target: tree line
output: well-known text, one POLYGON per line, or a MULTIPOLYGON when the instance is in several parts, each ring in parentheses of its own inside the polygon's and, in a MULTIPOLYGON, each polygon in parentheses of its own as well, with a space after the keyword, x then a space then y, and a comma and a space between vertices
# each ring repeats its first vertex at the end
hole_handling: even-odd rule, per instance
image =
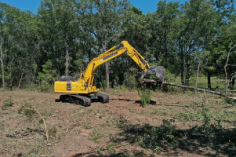
MULTIPOLYGON (((211 76, 221 76, 225 78, 227 83, 231 76, 231 74, 236 72, 236 27, 235 0, 190 0, 182 4, 178 2, 168 2, 164 0, 158 2, 156 11, 147 13, 143 13, 140 9, 136 8, 129 0, 42 0, 36 15, 29 11, 23 11, 13 6, 8 5, 4 3, 0 3, 0 53, 1 71, 0 75, 1 81, 0 85, 4 88, 23 88, 32 85, 38 85, 46 89, 52 85, 54 81, 58 80, 58 77, 63 75, 67 76, 74 72, 76 77, 86 69, 87 64, 95 57, 104 52, 115 45, 119 44, 122 40, 126 40, 145 57, 151 65, 161 65, 165 67, 167 73, 175 77, 180 76, 182 85, 189 85, 190 77, 195 74, 198 68, 208 77, 208 88, 211 88, 211 76)), ((136 64, 127 56, 123 55, 98 68, 96 72, 100 79, 102 85, 107 88, 122 85, 132 88, 136 87, 142 72, 136 64)))

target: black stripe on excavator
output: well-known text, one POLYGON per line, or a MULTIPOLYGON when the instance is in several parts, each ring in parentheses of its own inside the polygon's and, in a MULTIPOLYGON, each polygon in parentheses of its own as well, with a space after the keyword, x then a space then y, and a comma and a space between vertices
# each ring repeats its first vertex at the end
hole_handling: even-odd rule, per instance
POLYGON ((113 56, 118 54, 118 52, 115 53, 103 58, 103 60, 105 60, 113 56))

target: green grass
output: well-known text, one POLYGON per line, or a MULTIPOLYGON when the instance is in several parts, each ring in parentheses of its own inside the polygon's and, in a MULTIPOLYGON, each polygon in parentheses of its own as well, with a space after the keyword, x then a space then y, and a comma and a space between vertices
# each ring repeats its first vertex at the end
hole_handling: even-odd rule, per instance
POLYGON ((4 100, 4 103, 2 107, 1 107, 4 111, 4 109, 8 109, 8 108, 13 106, 13 103, 14 105, 12 98, 11 100, 11 96, 9 99, 4 100))
MULTIPOLYGON (((212 90, 215 90, 216 86, 220 87, 218 88, 220 89, 224 89, 224 84, 225 80, 221 78, 215 77, 211 77, 211 84, 212 90)), ((200 88, 202 88, 207 89, 208 87, 208 81, 207 77, 203 76, 198 78, 198 83, 197 87, 200 88)), ((193 77, 190 77, 190 86, 195 86, 196 77, 195 76, 191 76, 193 77)), ((174 82, 174 83, 179 84, 181 84, 181 79, 180 77, 176 77, 175 81, 174 82)))

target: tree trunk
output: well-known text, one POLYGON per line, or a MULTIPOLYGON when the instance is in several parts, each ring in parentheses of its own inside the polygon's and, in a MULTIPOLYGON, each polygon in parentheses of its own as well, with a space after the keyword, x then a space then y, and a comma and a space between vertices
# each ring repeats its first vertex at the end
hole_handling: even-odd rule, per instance
POLYGON ((12 58, 11 62, 10 63, 10 67, 9 71, 10 75, 10 80, 9 78, 10 82, 10 90, 12 90, 12 81, 13 83, 12 76, 12 64, 14 59, 12 58))
POLYGON ((107 62, 105 63, 106 69, 106 92, 109 92, 109 63, 107 62))
MULTIPOLYGON (((105 63, 106 71, 106 90, 105 88, 106 92, 109 92, 109 63, 107 62, 105 63)), ((107 43, 105 41, 103 45, 102 43, 103 52, 102 53, 106 52, 107 51, 106 48, 107 43)))
POLYGON ((224 67, 225 75, 225 92, 227 95, 227 85, 228 87, 227 80, 227 69, 229 58, 231 52, 236 46, 236 44, 234 44, 230 49, 228 52, 226 62, 224 67))
POLYGON ((18 90, 20 88, 23 76, 23 75, 24 74, 22 70, 21 75, 18 85, 18 90))
POLYGON ((208 89, 212 90, 211 89, 211 73, 212 72, 208 71, 208 89))
POLYGON ((182 85, 185 85, 185 57, 183 52, 183 48, 181 48, 181 55, 180 53, 181 57, 181 81, 182 85))
POLYGON ((65 75, 68 76, 69 60, 69 56, 68 47, 67 41, 68 33, 66 33, 65 41, 63 42, 65 42, 66 56, 66 64, 65 71, 65 75))
POLYGON ((185 85, 189 86, 190 84, 190 80, 189 82, 190 78, 190 65, 189 60, 187 60, 186 69, 186 78, 185 85))
POLYGON ((196 75, 195 88, 197 88, 197 84, 198 80, 199 72, 201 61, 201 59, 199 59, 198 67, 196 75))
POLYGON ((195 90, 203 92, 205 92, 218 95, 223 96, 229 98, 231 98, 236 99, 236 97, 233 96, 235 95, 229 95, 222 93, 210 90, 203 89, 201 88, 197 88, 189 86, 176 84, 167 82, 158 82, 156 83, 161 83, 165 85, 175 86, 187 89, 195 90))
POLYGON ((234 84, 235 86, 235 79, 236 75, 235 77, 236 73, 235 72, 232 78, 232 89, 235 89, 234 84))
POLYGON ((1 53, 1 60, 0 58, 1 62, 1 67, 2 75, 2 79, 3 89, 5 89, 5 79, 4 72, 5 74, 4 70, 3 57, 3 50, 2 49, 3 43, 1 39, 0 49, 1 53))

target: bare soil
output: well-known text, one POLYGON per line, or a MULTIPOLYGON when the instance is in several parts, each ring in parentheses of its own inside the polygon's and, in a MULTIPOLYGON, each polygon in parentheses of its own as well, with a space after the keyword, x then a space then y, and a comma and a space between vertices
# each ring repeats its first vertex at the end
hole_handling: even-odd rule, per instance
MULTIPOLYGON (((171 147, 163 151, 156 153, 152 150, 141 146, 139 142, 133 140, 139 133, 145 124, 158 127, 162 124, 164 119, 174 119, 176 127, 181 130, 191 129, 194 125, 200 123, 193 121, 190 122, 181 120, 178 115, 182 113, 190 112, 191 102, 213 101, 213 105, 209 105, 212 111, 220 112, 223 110, 226 112, 235 112, 236 109, 229 104, 223 103, 224 100, 217 96, 211 95, 204 95, 200 93, 194 94, 193 92, 181 93, 169 93, 153 92, 151 104, 143 108, 140 103, 140 97, 136 91, 114 91, 105 94, 110 95, 110 103, 104 104, 97 102, 93 102, 90 107, 84 107, 79 105, 57 102, 54 100, 59 98, 59 94, 40 93, 35 91, 15 90, 17 91, 0 91, 0 106, 3 106, 10 98, 13 102, 13 106, 6 109, 0 109, 0 157, 7 157, 29 156, 36 157, 50 156, 55 157, 78 156, 86 156, 90 157, 97 156, 181 156, 194 156, 198 157, 203 156, 228 156, 229 154, 222 152, 218 152, 209 145, 199 145, 193 140, 190 146, 172 149, 171 147), (28 118, 25 114, 19 114, 18 111, 23 106, 31 106, 44 117, 49 135, 49 141, 46 140, 44 124, 40 123, 40 117, 36 114, 28 118), (134 130, 132 135, 126 132, 127 127, 132 126, 134 130), (216 105, 215 101, 219 102, 219 105, 216 105), (135 128, 140 131, 135 132, 135 128)), ((225 121, 222 126, 230 129, 233 120, 229 122, 225 121)))

